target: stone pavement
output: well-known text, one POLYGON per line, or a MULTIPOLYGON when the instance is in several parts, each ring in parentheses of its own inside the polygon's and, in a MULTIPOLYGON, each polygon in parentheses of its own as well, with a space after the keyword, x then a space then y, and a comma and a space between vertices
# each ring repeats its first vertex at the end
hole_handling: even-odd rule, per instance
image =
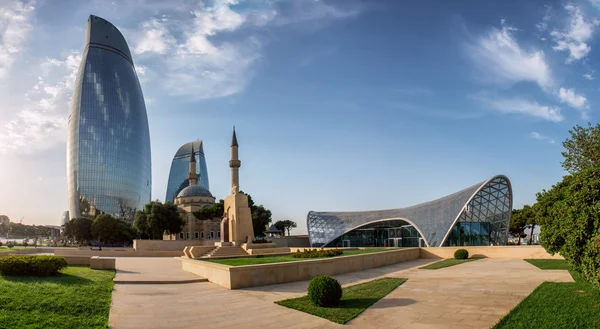
POLYGON ((142 284, 140 283, 156 284, 206 282, 206 279, 185 271, 181 270, 181 261, 175 258, 169 257, 156 257, 152 258, 132 257, 116 257, 116 273, 114 283, 133 283, 142 284))
MULTIPOLYGON (((384 276, 393 277, 405 277, 409 280, 346 325, 358 328, 409 328, 414 329, 489 328, 541 283, 545 281, 569 282, 573 281, 567 271, 543 271, 519 259, 485 259, 437 270, 420 270, 418 267, 433 261, 422 259, 365 271, 335 276, 343 285, 354 284, 384 276)), ((338 328, 342 326, 321 318, 283 307, 273 303, 274 301, 304 295, 309 281, 299 282, 237 290, 228 290, 212 283, 202 283, 155 285, 141 284, 137 285, 115 284, 109 322, 110 328, 230 328, 239 326, 271 328, 338 328)), ((157 259, 145 259, 150 263, 157 259)))

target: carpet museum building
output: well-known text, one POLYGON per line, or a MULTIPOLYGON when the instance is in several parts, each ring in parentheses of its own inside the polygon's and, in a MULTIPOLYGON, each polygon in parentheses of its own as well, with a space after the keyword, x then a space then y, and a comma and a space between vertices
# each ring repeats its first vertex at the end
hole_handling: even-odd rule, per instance
POLYGON ((487 180, 442 198, 417 205, 399 209, 353 212, 308 212, 307 225, 311 247, 425 247, 506 245, 508 240, 508 231, 511 214, 513 198, 511 184, 505 175, 497 175, 487 180))

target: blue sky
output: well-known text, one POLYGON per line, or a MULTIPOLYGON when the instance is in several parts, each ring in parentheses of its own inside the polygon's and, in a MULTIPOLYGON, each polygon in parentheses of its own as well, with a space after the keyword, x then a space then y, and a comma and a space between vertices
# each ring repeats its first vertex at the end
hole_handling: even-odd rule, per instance
POLYGON ((595 107, 598 101, 600 1, 567 2, 555 1, 274 1, 88 1, 0 1, 0 187, 0 213, 25 223, 56 224, 66 207, 66 129, 73 79, 81 58, 86 18, 92 13, 110 21, 122 31, 131 49, 146 100, 152 143, 153 199, 164 200, 170 162, 179 145, 195 139, 203 139, 212 193, 222 199, 230 192, 228 160, 232 125, 237 126, 241 162, 240 187, 273 212, 273 220, 292 219, 300 224, 295 233, 305 233, 305 217, 309 210, 349 211, 402 207, 438 198, 501 173, 512 179, 516 207, 535 202, 535 193, 556 183, 565 174, 560 166, 562 143, 573 125, 598 122, 595 107))

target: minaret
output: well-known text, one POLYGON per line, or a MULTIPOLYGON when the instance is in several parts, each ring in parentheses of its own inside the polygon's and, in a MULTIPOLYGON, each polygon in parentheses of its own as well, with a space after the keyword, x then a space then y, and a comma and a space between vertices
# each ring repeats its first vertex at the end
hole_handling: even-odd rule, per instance
POLYGON ((192 142, 192 152, 190 157, 189 170, 188 178, 190 187, 191 186, 197 184, 198 174, 197 176, 196 169, 196 162, 194 148, 192 142))
POLYGON ((229 161, 229 165, 231 169, 231 175, 232 193, 239 193, 239 169, 241 165, 241 161, 238 158, 238 144, 235 131, 235 125, 233 128, 233 133, 231 147, 231 160, 229 161))

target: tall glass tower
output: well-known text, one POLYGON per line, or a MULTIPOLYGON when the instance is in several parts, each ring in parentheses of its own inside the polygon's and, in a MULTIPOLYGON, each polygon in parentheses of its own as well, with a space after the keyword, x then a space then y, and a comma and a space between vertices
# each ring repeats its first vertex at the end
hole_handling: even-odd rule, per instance
POLYGON ((181 190, 189 185, 188 177, 190 158, 193 148, 195 152, 196 162, 196 171, 199 175, 198 180, 198 184, 210 191, 209 184, 206 161, 203 149, 203 145, 201 140, 198 140, 184 144, 180 147, 173 158, 170 170, 165 201, 173 202, 175 198, 181 190))
POLYGON ((114 25, 99 17, 91 15, 87 21, 87 25, 84 51, 74 87, 67 143, 67 174, 69 213, 69 218, 76 218, 93 206, 98 211, 129 219, 151 199, 151 154, 148 122, 144 99, 134 66, 130 51, 124 38, 114 25))

